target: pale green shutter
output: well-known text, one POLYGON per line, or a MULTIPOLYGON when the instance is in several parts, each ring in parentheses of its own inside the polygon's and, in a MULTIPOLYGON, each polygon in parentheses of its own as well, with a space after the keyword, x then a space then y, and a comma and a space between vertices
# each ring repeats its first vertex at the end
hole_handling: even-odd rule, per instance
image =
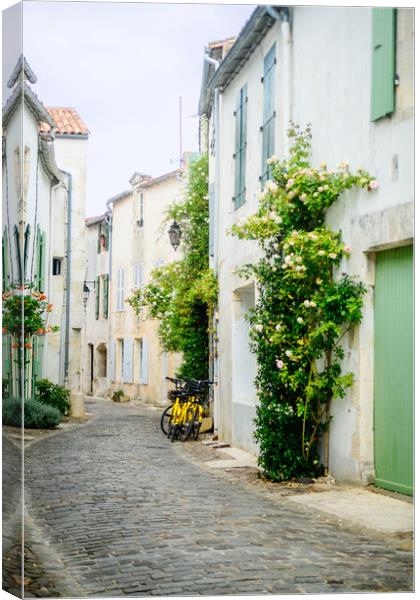
POLYGON ((235 194, 234 199, 235 209, 245 203, 245 178, 246 156, 246 140, 247 118, 246 110, 247 96, 247 84, 240 91, 237 98, 237 102, 235 114, 236 120, 235 151, 234 157, 235 159, 235 194))
POLYGON ((9 262, 8 241, 7 228, 5 228, 2 238, 2 292, 7 291, 9 288, 10 277, 9 272, 9 262))
POLYGON ((276 53, 276 45, 274 44, 264 59, 264 68, 263 83, 264 87, 263 94, 263 114, 262 137, 262 158, 261 183, 263 187, 265 182, 271 177, 271 170, 267 163, 267 159, 271 157, 274 153, 275 115, 275 75, 276 53))
POLYGON ((95 292, 95 319, 99 319, 100 298, 100 276, 96 277, 95 292))
POLYGON ((23 265, 24 276, 26 279, 27 268, 27 264, 29 252, 30 232, 30 224, 27 224, 26 229, 25 227, 24 246, 24 267, 23 265))
POLYGON ((392 8, 372 8, 372 66, 371 111, 371 120, 374 121, 393 112, 395 104, 395 42, 396 10, 392 8))
POLYGON ((103 294, 103 315, 106 320, 108 317, 108 306, 109 286, 109 276, 110 275, 106 274, 103 279, 103 287, 104 285, 103 294))
POLYGON ((105 233, 104 231, 105 239, 105 250, 109 250, 109 226, 106 222, 104 226, 105 233))
POLYGON ((99 223, 98 227, 98 231, 97 246, 97 253, 100 253, 101 251, 101 226, 99 223))
POLYGON ((45 291, 45 268, 46 264, 45 257, 46 235, 43 231, 40 236, 40 254, 39 273, 40 287, 40 291, 45 291))
POLYGON ((14 228, 14 234, 16 249, 16 253, 18 268, 18 272, 19 282, 23 284, 23 269, 22 256, 22 252, 19 229, 17 225, 15 225, 14 228))

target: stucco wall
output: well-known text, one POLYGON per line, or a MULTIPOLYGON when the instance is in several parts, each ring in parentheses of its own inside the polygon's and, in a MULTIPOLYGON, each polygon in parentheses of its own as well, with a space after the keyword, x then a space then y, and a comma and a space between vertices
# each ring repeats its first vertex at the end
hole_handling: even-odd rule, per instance
MULTIPOLYGON (((396 109, 392 116, 372 123, 370 119, 371 37, 371 8, 296 7, 292 9, 292 120, 302 125, 313 124, 313 164, 325 161, 332 168, 345 159, 354 169, 360 166, 368 170, 381 184, 375 192, 347 192, 329 211, 327 221, 333 228, 342 230, 344 239, 353 249, 350 259, 344 261, 339 270, 358 276, 368 285, 363 323, 344 340, 345 357, 342 370, 355 372, 355 383, 345 398, 335 401, 332 408, 334 418, 330 434, 330 471, 340 479, 366 482, 371 479, 373 468, 373 323, 374 250, 409 242, 413 235, 413 10, 397 10, 397 72, 401 81, 396 90, 396 109)), ((246 414, 234 401, 232 387, 233 323, 235 298, 244 284, 233 271, 237 265, 258 259, 258 250, 255 245, 226 235, 226 230, 242 216, 251 214, 256 211, 261 167, 262 74, 263 59, 273 42, 277 40, 276 93, 276 134, 275 153, 282 159, 285 140, 281 125, 284 113, 281 76, 283 61, 280 27, 276 23, 222 95, 221 104, 219 243, 218 270, 220 282, 219 309, 219 356, 220 370, 218 426, 220 436, 246 448, 246 414), (234 185, 234 148, 235 120, 233 116, 237 94, 244 83, 248 83, 248 104, 246 182, 247 194, 245 205, 234 211, 232 200, 234 185)), ((215 158, 210 156, 210 182, 215 178, 215 158)))
POLYGON ((133 383, 124 383, 117 346, 117 353, 115 363, 115 382, 111 384, 111 389, 122 389, 128 397, 140 399, 152 403, 162 403, 166 397, 167 384, 164 380, 165 375, 173 376, 179 362, 179 356, 169 354, 165 356, 160 345, 157 334, 158 322, 136 316, 133 309, 125 302, 123 311, 117 311, 117 268, 124 268, 124 297, 129 296, 134 287, 134 265, 140 262, 143 266, 143 283, 147 284, 151 271, 159 264, 165 264, 179 258, 180 254, 174 251, 170 244, 166 226, 162 225, 168 205, 179 198, 182 183, 176 176, 142 189, 144 200, 144 222, 142 227, 138 225, 139 190, 135 189, 132 194, 114 203, 113 208, 112 261, 112 273, 110 289, 111 323, 110 337, 112 341, 123 339, 133 340, 134 345, 133 362, 133 383), (138 342, 140 338, 146 339, 148 344, 148 384, 140 383, 140 359, 138 353, 138 342))

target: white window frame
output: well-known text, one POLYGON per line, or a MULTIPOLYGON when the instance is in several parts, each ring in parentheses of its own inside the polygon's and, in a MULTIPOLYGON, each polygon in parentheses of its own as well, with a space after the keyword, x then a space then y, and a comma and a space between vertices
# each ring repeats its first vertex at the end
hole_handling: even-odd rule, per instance
POLYGON ((124 268, 117 268, 117 276, 116 299, 116 311, 125 311, 124 300, 124 268))
POLYGON ((144 194, 141 190, 139 193, 138 204, 138 223, 139 227, 143 227, 144 223, 144 194))
POLYGON ((140 288, 143 284, 143 263, 135 263, 133 267, 133 274, 134 288, 140 288))

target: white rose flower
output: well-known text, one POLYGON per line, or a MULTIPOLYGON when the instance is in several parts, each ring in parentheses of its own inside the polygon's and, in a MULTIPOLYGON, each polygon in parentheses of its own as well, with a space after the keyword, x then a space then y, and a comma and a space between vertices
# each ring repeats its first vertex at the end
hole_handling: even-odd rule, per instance
POLYGON ((288 358, 290 358, 292 356, 292 352, 289 350, 288 349, 285 353, 288 358))
POLYGON ((278 189, 278 187, 276 183, 270 180, 268 180, 265 185, 265 189, 273 193, 277 191, 278 189))

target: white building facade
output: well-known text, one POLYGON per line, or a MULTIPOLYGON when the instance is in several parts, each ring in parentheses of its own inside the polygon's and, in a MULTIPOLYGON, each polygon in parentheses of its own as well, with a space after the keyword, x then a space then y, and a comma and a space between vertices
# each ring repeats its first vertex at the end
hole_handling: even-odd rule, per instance
POLYGON ((209 121, 211 242, 210 261, 220 280, 217 362, 214 366, 218 380, 216 424, 220 437, 248 450, 257 451, 253 438, 256 393, 253 381, 257 365, 248 345, 249 326, 244 315, 255 303, 255 286, 232 273, 236 268, 259 257, 255 243, 224 235, 233 224, 257 211, 260 189, 268 176, 266 161, 272 154, 284 159, 288 149, 287 131, 290 121, 304 126, 311 122, 313 137, 312 159, 315 166, 323 161, 333 168, 344 159, 354 169, 361 166, 380 182, 380 188, 370 195, 365 191, 348 191, 328 212, 327 223, 342 231, 343 240, 353 248, 341 270, 359 277, 367 286, 362 324, 345 337, 343 371, 355 373, 355 383, 344 398, 333 401, 327 463, 331 474, 341 480, 376 484, 405 493, 412 493, 409 458, 412 453, 412 258, 413 224, 413 13, 412 9, 391 9, 315 7, 258 7, 213 75, 203 82, 199 113, 209 121), (382 445, 381 439, 389 440, 395 460, 382 445))
MULTIPOLYGON (((46 108, 39 100, 27 82, 34 84, 38 80, 22 55, 7 84, 12 90, 3 111, 3 290, 9 290, 12 284, 30 280, 54 305, 47 324, 60 326, 60 332, 33 337, 33 356, 26 368, 26 395, 33 395, 35 379, 46 378, 66 386, 74 392, 81 392, 81 340, 82 316, 80 311, 84 273, 84 231, 86 152, 89 132, 74 108, 46 108)), ((17 393, 12 381, 17 379, 15 356, 11 347, 11 337, 6 334, 3 338, 3 373, 17 393)))

